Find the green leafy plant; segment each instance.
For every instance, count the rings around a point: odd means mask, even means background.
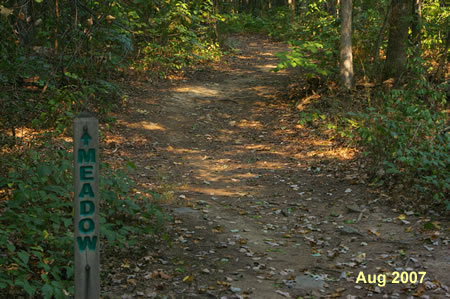
[[[393,90],[391,94],[386,96],[384,106],[380,109],[370,108],[364,113],[355,114],[359,122],[358,133],[361,138],[360,142],[369,156],[376,161],[381,161],[381,165],[389,176],[397,178],[408,185],[413,185],[417,192],[423,195],[433,194],[432,198],[439,202],[444,200],[450,185],[448,166],[450,159],[449,151],[450,135],[446,127],[447,119],[446,114],[429,108],[417,97],[421,92],[409,90]]]
[[[275,72],[289,67],[299,67],[306,70],[305,75],[307,77],[313,77],[317,75],[327,77],[330,73],[329,69],[326,63],[326,59],[317,60],[316,58],[320,53],[320,55],[329,56],[333,54],[331,50],[329,49],[324,50],[323,44],[316,42],[311,42],[307,41],[305,42],[298,41],[294,42],[291,42],[291,50],[288,52],[281,52],[276,55],[281,61],[276,67]]]
[[[7,176],[0,176],[0,188],[4,195],[0,200],[0,223],[2,227],[0,231],[0,297],[8,297],[17,295],[40,296],[47,298],[65,298],[73,293],[73,230],[72,209],[73,203],[72,156],[66,149],[57,150],[46,144],[39,152],[34,150],[24,153],[22,157],[3,162],[10,169]],[[101,246],[114,246],[133,245],[140,234],[153,233],[162,223],[165,217],[155,204],[141,193],[130,197],[134,185],[125,172],[111,169],[108,165],[103,164],[101,172],[100,192],[101,202],[101,236],[108,241]]]
[[[212,60],[220,56],[220,51],[216,39],[214,28],[217,21],[220,17],[213,9],[212,1],[193,1],[189,2],[181,1],[167,1],[165,5],[154,14],[150,21],[150,24],[143,23],[139,23],[139,29],[136,33],[137,43],[140,49],[140,53],[137,59],[134,67],[140,71],[144,71],[158,74],[163,77],[173,72],[178,72],[194,64]],[[134,15],[138,19],[142,20],[147,12],[139,6]]]
[[[251,14],[245,13],[244,12],[239,14],[227,13],[221,14],[220,19],[219,28],[221,32],[226,33],[231,33],[254,32],[262,32],[266,30],[265,26],[267,25],[267,20],[263,17],[255,16]]]

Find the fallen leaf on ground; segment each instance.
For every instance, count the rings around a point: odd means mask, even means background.
[[[382,234],[375,229],[370,229],[368,230],[369,234],[370,234],[374,235],[378,237]]]
[[[183,278],[183,282],[189,283],[193,282],[194,278],[194,276],[192,275],[188,275]]]
[[[280,295],[287,298],[292,298],[290,294],[288,292],[284,292],[280,290],[276,290],[275,292]]]
[[[171,276],[165,273],[161,270],[154,270],[151,275],[151,278],[155,279],[156,278],[169,279],[173,278]]]

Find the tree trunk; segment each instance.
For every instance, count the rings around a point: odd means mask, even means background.
[[[217,16],[219,13],[219,0],[215,0],[213,3],[213,13],[214,15],[211,23],[212,23],[213,28],[215,36],[216,41],[218,41],[220,46],[222,46],[223,41],[221,40],[217,26]]]
[[[353,81],[354,73],[353,69],[352,52],[352,0],[342,0],[341,3],[340,13],[341,21],[340,51],[340,71],[341,79],[343,84],[347,89],[351,89],[353,86]]]
[[[412,37],[412,42],[416,45],[420,44],[421,37],[420,32],[421,34],[422,20],[421,22],[422,14],[422,0],[412,0],[412,13],[413,17],[412,26],[412,34],[411,39]]]
[[[293,23],[295,20],[295,0],[288,0],[288,4],[291,12],[291,22]]]
[[[336,19],[337,13],[337,1],[335,0],[327,0],[326,4],[327,6],[327,10],[328,14],[329,14],[335,17]]]
[[[55,0],[55,16],[56,22],[54,32],[54,51],[55,55],[57,55],[59,51],[58,35],[59,17],[60,19],[59,5],[59,1],[57,0]]]
[[[375,63],[378,59],[379,53],[380,48],[384,38],[384,32],[385,32],[391,15],[392,9],[392,4],[389,4],[387,11],[384,18],[382,26],[380,29],[378,36],[377,42],[375,46],[373,57]]]
[[[402,74],[406,71],[407,53],[406,53],[408,42],[409,18],[411,11],[411,0],[392,0],[392,12],[389,27],[389,38],[387,51],[385,64],[383,72],[383,79],[385,80],[393,77],[395,81],[399,80]]]
[[[447,65],[448,53],[447,55],[450,44],[450,30],[447,31],[446,42],[444,46],[443,51],[440,58],[438,67],[435,74],[433,79],[436,81],[440,81],[439,80],[442,76]]]

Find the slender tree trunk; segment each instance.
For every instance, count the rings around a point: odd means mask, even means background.
[[[396,82],[406,70],[407,54],[406,52],[408,43],[409,17],[411,14],[411,0],[392,0],[392,13],[389,26],[389,38],[385,64],[383,72],[383,79],[394,78]]]
[[[295,0],[288,0],[288,4],[291,12],[291,22],[293,23],[295,20]]]
[[[219,0],[215,0],[213,4],[214,5],[213,14],[214,14],[212,22],[213,29],[213,31],[214,29],[215,39],[220,43],[218,44],[222,46],[222,42],[220,38],[219,33],[217,26],[217,19],[216,17],[219,13]]]
[[[257,2],[258,4],[257,0],[252,0],[251,3],[251,9],[250,13],[253,15],[257,15],[255,13],[257,9]]]
[[[341,21],[340,51],[340,71],[341,79],[343,84],[347,89],[351,89],[353,86],[353,81],[354,73],[353,69],[352,52],[352,0],[342,0],[341,3],[340,13]]]
[[[392,4],[390,3],[387,9],[384,20],[383,21],[382,27],[380,29],[374,51],[373,58],[375,62],[378,60],[380,47],[381,47],[381,43],[383,42],[384,38],[384,34],[386,30],[391,14],[392,10]]]
[[[412,26],[412,34],[411,39],[412,37],[412,42],[416,45],[420,45],[421,35],[421,27],[422,20],[421,22],[422,14],[422,0],[412,0],[412,13],[413,17]]]
[[[340,18],[340,9],[336,9],[336,14],[337,14],[336,18]],[[336,7],[340,6],[341,4],[341,0],[337,0],[336,3]]]
[[[76,30],[76,28],[78,24],[78,10],[77,1],[73,1],[74,11],[74,25],[73,30]]]
[[[306,0],[301,0],[298,4],[299,14],[302,15],[307,11],[307,4]]]
[[[444,46],[443,51],[439,60],[439,64],[433,78],[435,81],[439,81],[440,77],[442,76],[445,69],[447,68],[448,52],[450,44],[450,32],[448,24],[450,23],[447,19],[447,28],[446,41]],[[446,6],[447,6],[445,1],[441,1],[440,3],[440,7],[442,8],[446,8]]]
[[[55,0],[55,16],[56,22],[54,32],[55,37],[54,38],[54,51],[55,55],[57,55],[59,51],[58,36],[59,16],[60,18],[59,7],[59,1],[57,0]]]
[[[439,78],[443,75],[444,69],[445,69],[447,65],[448,55],[448,51],[450,44],[450,30],[447,30],[446,43],[444,46],[443,51],[440,58],[438,67],[435,74],[433,79],[436,81],[439,81]]]
[[[336,19],[337,13],[337,1],[335,0],[327,0],[327,10],[328,14],[329,14],[335,17]]]

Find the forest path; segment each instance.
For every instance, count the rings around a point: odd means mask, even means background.
[[[353,153],[350,149],[340,148],[317,130],[298,125],[299,115],[285,97],[290,75],[286,72],[270,72],[278,61],[273,53],[287,49],[286,45],[255,36],[233,36],[229,41],[236,50],[221,63],[208,70],[198,71],[189,79],[164,84],[158,87],[143,83],[132,82],[129,113],[118,115],[118,123],[107,138],[105,153],[112,160],[132,160],[137,166],[136,180],[141,187],[159,190],[169,198],[163,204],[174,218],[167,228],[172,239],[172,245],[144,240],[147,252],[143,254],[122,252],[125,256],[116,268],[105,265],[104,269],[108,274],[103,288],[107,298],[225,298],[319,298],[328,296],[350,298],[382,297],[397,298],[415,294],[441,297],[448,293],[450,261],[447,223],[441,223],[441,229],[423,230],[424,225],[428,220],[408,212],[392,210],[379,204],[386,195],[368,190],[352,161]],[[426,271],[424,284],[382,283],[383,273],[395,271]],[[374,283],[355,282],[361,270],[366,277],[378,275],[380,280]]]

